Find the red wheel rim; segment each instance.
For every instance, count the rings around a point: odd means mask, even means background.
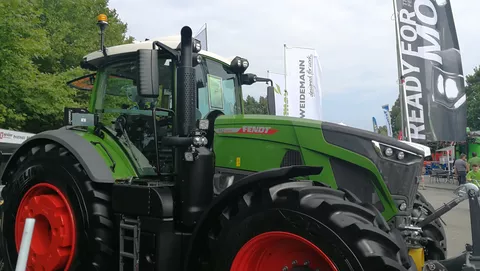
[[[252,271],[274,271],[291,270],[296,267],[303,270],[339,271],[338,269],[326,254],[314,244],[300,236],[291,233],[278,231],[264,233],[254,237],[245,244],[238,252],[232,264],[230,271],[243,271],[247,270]]]
[[[71,264],[74,255],[76,242],[76,229],[72,209],[66,198],[60,190],[51,184],[45,183],[39,183],[28,190],[22,199],[18,209],[15,224],[15,237],[17,252],[19,249],[26,218],[35,218],[35,225],[30,248],[27,270],[42,270],[46,271],[57,270],[68,270]]]

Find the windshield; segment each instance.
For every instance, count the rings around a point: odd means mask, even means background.
[[[159,64],[160,97],[156,100],[142,98],[137,95],[136,79],[137,75],[137,64],[134,58],[129,61],[125,60],[117,64],[113,64],[106,68],[105,73],[106,79],[100,88],[96,109],[104,113],[103,119],[107,118],[112,112],[118,112],[118,109],[129,110],[133,113],[138,114],[149,114],[149,110],[155,101],[156,107],[167,109],[173,109],[172,100],[172,90],[174,86],[174,65],[170,59],[160,59]],[[242,96],[237,77],[227,66],[210,59],[205,59],[203,62],[195,67],[196,73],[196,81],[198,102],[197,107],[202,118],[206,116],[209,112],[216,110],[220,110],[226,115],[241,114],[241,108]]]
[[[206,58],[201,65],[195,66],[198,96],[198,108],[203,118],[210,112],[216,110],[220,110],[226,115],[241,114],[241,108],[242,96],[238,82],[237,76],[229,69],[229,67],[213,60]]]
[[[108,113],[113,109],[124,109],[133,110],[137,112],[147,111],[154,106],[162,108],[169,108],[173,83],[173,66],[170,59],[159,59],[159,95],[158,99],[144,98],[137,95],[137,80],[138,72],[136,59],[131,60],[127,60],[108,66],[105,70],[106,79],[102,88],[98,92],[103,95],[102,100],[97,109],[103,109],[103,112]]]

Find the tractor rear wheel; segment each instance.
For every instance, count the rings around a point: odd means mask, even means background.
[[[13,270],[16,263],[24,225],[27,218],[35,218],[35,229],[33,234],[27,266],[27,270],[42,270],[46,271],[63,270],[109,270],[112,265],[113,249],[113,224],[111,220],[110,199],[108,191],[109,185],[93,183],[73,155],[59,145],[51,143],[35,147],[19,159],[16,166],[9,176],[3,193],[5,202],[3,208],[4,213],[2,239],[2,256],[8,269]]]
[[[318,186],[309,182],[291,182],[260,191],[251,192],[236,200],[224,210],[209,234],[210,240],[210,258],[215,266],[209,270],[252,271],[310,270],[343,271],[375,270],[396,271],[415,270],[415,267],[402,244],[397,244],[392,232],[388,232],[387,224],[381,215],[363,204],[359,204],[359,200],[350,193]]]
[[[447,255],[447,240],[444,225],[440,219],[436,219],[427,225],[422,228],[423,236],[428,237],[430,241],[425,248],[425,260],[442,260],[446,259]],[[435,209],[420,192],[417,192],[416,197],[414,203],[414,216],[418,218],[420,217],[424,218],[429,215],[433,213]]]

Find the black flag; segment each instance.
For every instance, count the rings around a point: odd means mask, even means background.
[[[449,0],[394,0],[397,14],[397,49],[400,56],[399,70],[403,80],[403,90],[406,97],[406,119],[408,123],[411,141],[422,143],[433,141],[466,141],[466,97],[460,50],[453,18],[451,5]]]

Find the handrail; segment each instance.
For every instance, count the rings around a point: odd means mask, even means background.
[[[27,265],[29,252],[30,250],[30,246],[33,234],[35,222],[35,218],[27,218],[25,222],[25,224],[18,255],[16,268],[15,271],[25,271]]]

